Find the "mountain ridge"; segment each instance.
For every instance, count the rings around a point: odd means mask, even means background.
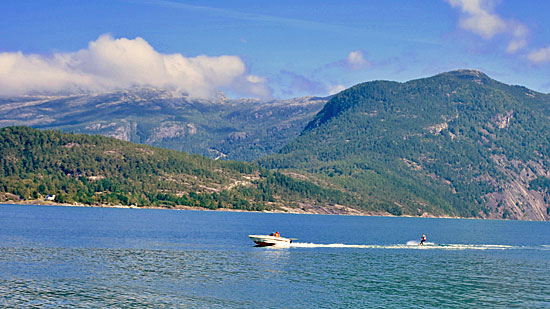
[[[284,100],[228,99],[222,95],[214,100],[193,100],[180,96],[175,96],[168,91],[146,88],[139,88],[130,90],[96,94],[86,94],[66,96],[35,96],[0,98],[0,127],[19,125],[24,125],[44,129],[60,129],[66,132],[98,134],[138,143],[143,143],[165,148],[201,154],[209,157],[250,161],[276,151],[301,131],[303,127],[324,105],[326,98],[308,97]]]

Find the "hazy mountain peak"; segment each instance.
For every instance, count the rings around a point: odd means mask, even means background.
[[[482,76],[486,76],[486,74],[478,70],[472,69],[458,69],[453,71],[447,72],[450,74],[455,74],[468,75],[480,77]]]
[[[444,76],[455,78],[474,81],[480,84],[482,83],[486,83],[487,81],[491,81],[492,79],[484,73],[478,70],[470,69],[460,69],[452,71],[451,71],[434,76],[434,78],[439,77],[446,77]]]

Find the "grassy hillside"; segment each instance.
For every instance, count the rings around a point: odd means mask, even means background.
[[[358,195],[367,203],[379,203],[391,213],[418,215],[425,213],[455,215],[459,216],[548,220],[550,216],[548,178],[550,174],[550,96],[532,91],[523,87],[502,84],[477,71],[461,70],[404,83],[377,81],[357,85],[334,96],[309,124],[297,139],[289,143],[277,154],[260,160],[264,167],[285,170],[304,170]]]
[[[257,164],[229,161],[216,161],[201,156],[136,144],[106,137],[62,133],[58,131],[45,131],[23,127],[7,127],[0,130],[0,198],[12,198],[26,200],[39,199],[55,193],[57,202],[68,203],[79,203],[90,205],[100,204],[173,207],[183,205],[210,208],[228,208],[250,210],[276,209],[282,207],[302,207],[306,205],[329,205],[335,203],[346,203],[350,196],[332,189],[325,189],[304,180],[300,180],[261,168]]]

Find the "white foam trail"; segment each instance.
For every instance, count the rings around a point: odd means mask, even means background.
[[[378,246],[372,245],[353,245],[337,243],[331,244],[325,244],[305,243],[297,243],[293,242],[290,246],[290,247],[311,248],[374,248]]]
[[[348,248],[381,249],[402,249],[425,250],[477,250],[501,250],[520,249],[524,249],[523,247],[504,245],[478,244],[438,244],[427,242],[423,245],[419,245],[419,242],[415,241],[410,241],[405,244],[377,245],[342,244],[340,243],[328,244],[303,243],[293,242],[287,247],[296,248]]]
[[[411,240],[406,243],[407,246],[415,246],[420,245],[420,241],[412,240]],[[435,243],[431,242],[424,242],[424,245],[435,245]]]

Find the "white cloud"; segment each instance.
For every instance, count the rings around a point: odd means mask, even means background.
[[[506,49],[506,52],[510,54],[516,53],[517,51],[521,49],[527,45],[527,43],[525,39],[517,39],[519,40],[514,40],[510,41]]]
[[[248,74],[245,63],[237,56],[227,56],[211,57],[203,55],[189,58],[179,54],[163,54],[158,52],[142,38],[129,39],[125,38],[115,39],[109,35],[102,35],[95,41],[90,42],[87,49],[71,53],[57,53],[49,56],[35,55],[26,55],[20,52],[10,53],[0,53],[0,95],[17,95],[35,92],[85,92],[107,91],[137,86],[145,86],[169,89],[195,97],[206,98],[214,95],[220,89],[226,89],[243,94],[263,97],[271,95],[264,78]]]
[[[347,59],[347,65],[353,69],[357,69],[356,70],[369,65],[370,63],[366,60],[364,58],[363,52],[359,50],[355,50],[357,51],[351,51],[348,56]]]
[[[331,95],[336,94],[346,89],[347,89],[344,85],[340,84],[336,84],[338,85],[328,85],[327,88],[329,95]]]
[[[486,39],[492,38],[495,34],[505,31],[507,26],[505,21],[497,15],[491,12],[494,5],[493,1],[474,0],[448,0],[448,1],[452,7],[460,7],[461,11],[466,15],[461,16],[460,21],[460,26],[464,29],[469,30],[477,34]]]
[[[506,51],[509,53],[514,53],[527,45],[527,38],[529,31],[527,27],[520,23],[516,22],[509,22],[507,27],[511,30],[512,38],[507,47]]]
[[[523,48],[527,45],[527,36],[529,32],[528,28],[524,25],[514,20],[505,20],[493,11],[495,4],[495,0],[446,0],[454,8],[460,8],[462,14],[459,21],[460,27],[464,29],[472,32],[480,36],[485,39],[490,39],[498,34],[507,34],[510,38],[506,51],[509,53],[514,53]]]
[[[541,48],[533,51],[528,54],[528,58],[531,62],[536,63],[541,63],[550,62],[550,46],[549,46],[545,48]]]

